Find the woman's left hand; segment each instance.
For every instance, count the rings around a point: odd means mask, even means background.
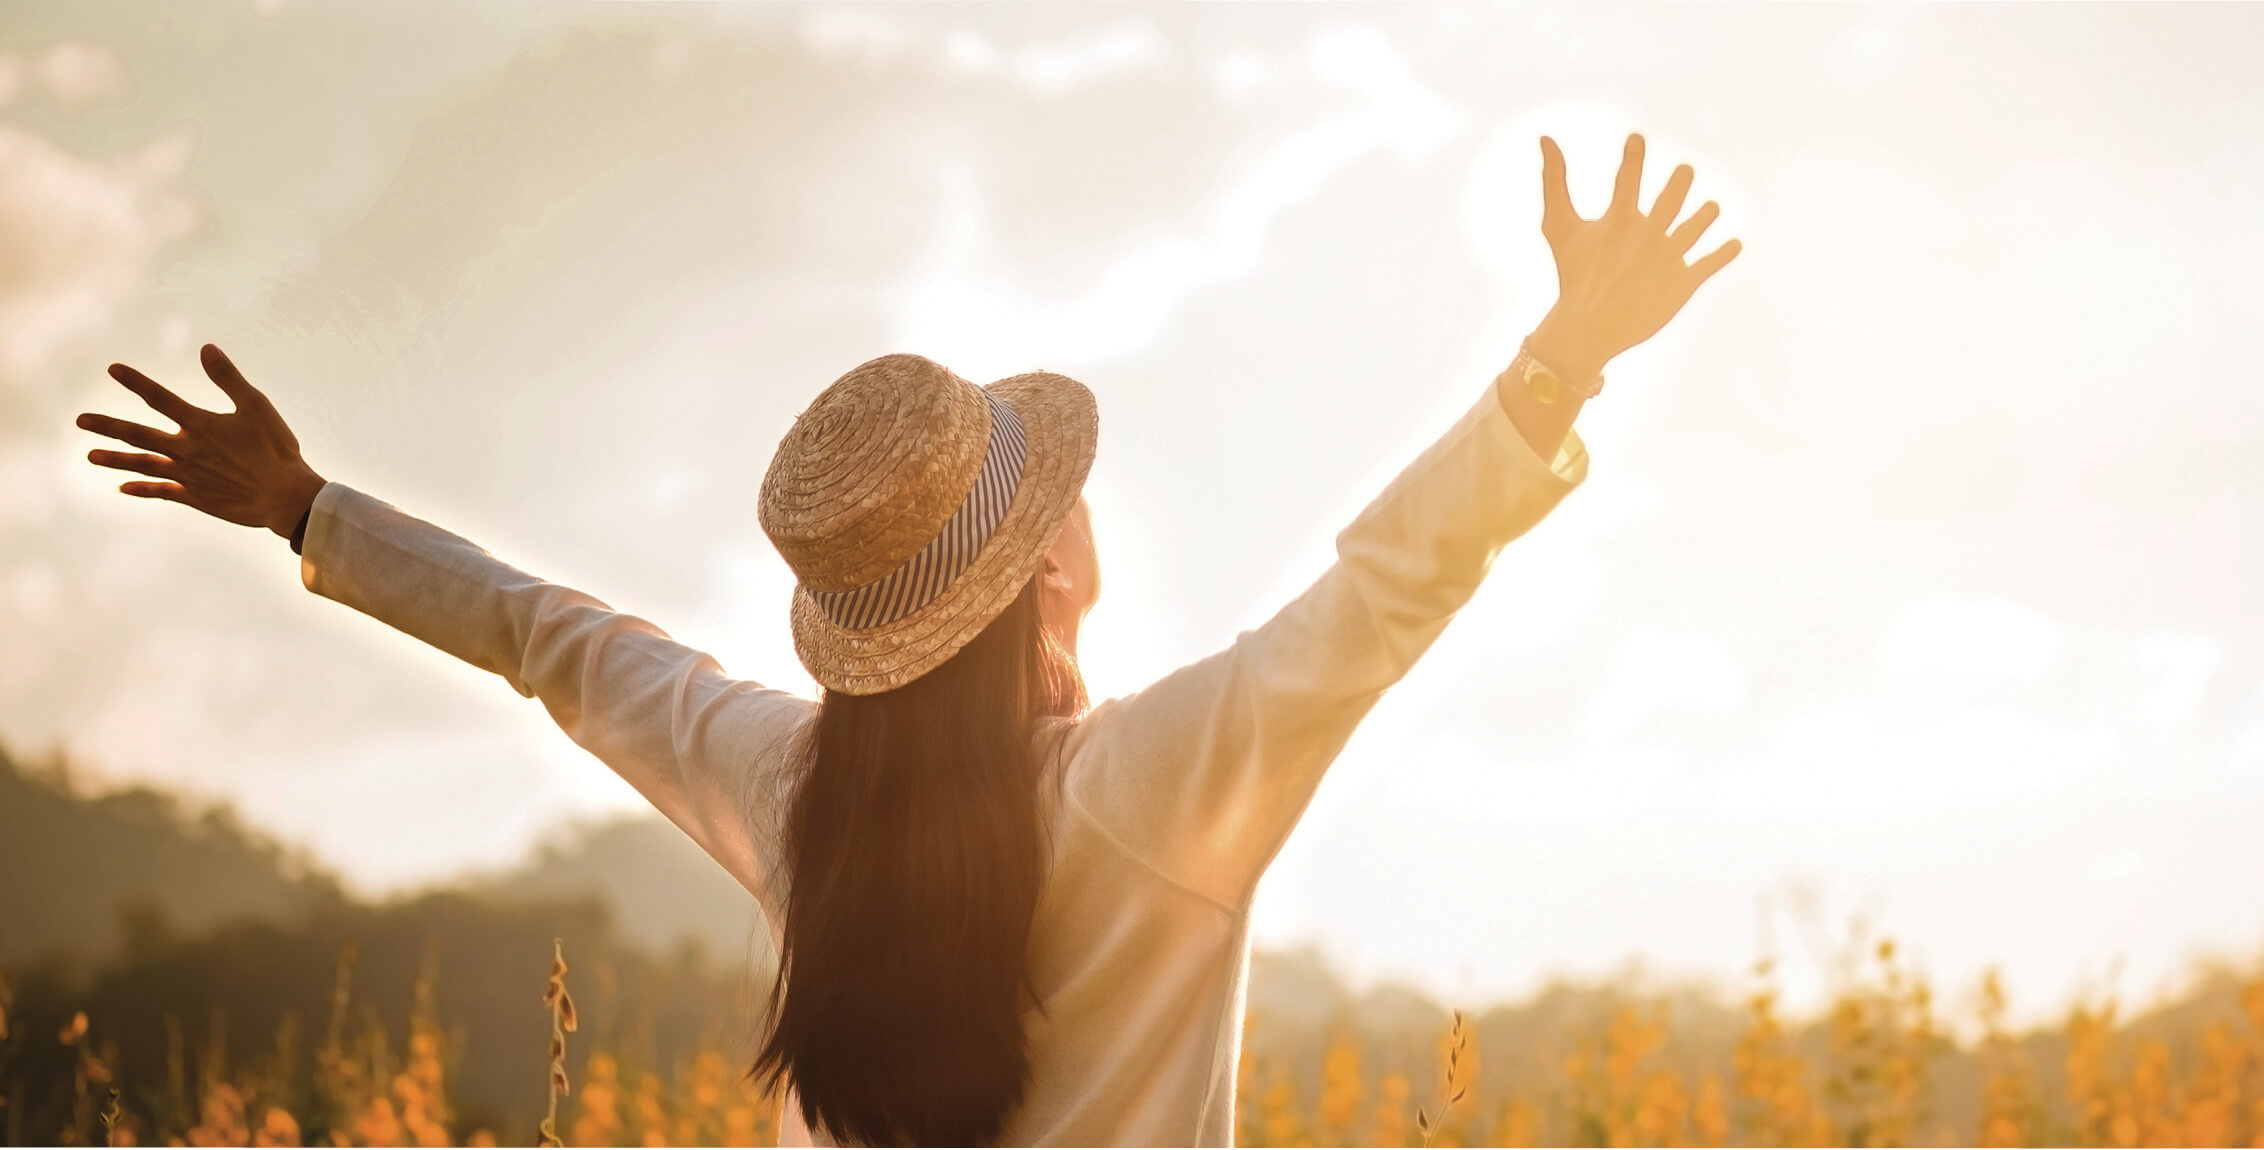
[[[1710,200],[1677,227],[1676,222],[1695,175],[1690,165],[1677,166],[1647,215],[1638,204],[1644,154],[1643,136],[1629,135],[1610,204],[1602,216],[1590,221],[1576,214],[1566,184],[1564,155],[1551,138],[1543,136],[1543,230],[1558,271],[1559,299],[1532,337],[1533,353],[1567,379],[1590,379],[1609,359],[1655,335],[1689,300],[1697,288],[1741,252],[1741,241],[1732,238],[1690,265],[1684,258],[1718,215],[1718,206]]]
[[[249,383],[216,345],[206,344],[200,356],[206,372],[235,405],[234,412],[218,413],[197,408],[126,364],[111,364],[110,375],[181,430],[173,433],[90,412],[77,419],[79,427],[142,449],[145,454],[96,449],[87,456],[93,464],[146,475],[157,481],[124,482],[119,489],[126,495],[174,501],[235,524],[267,528],[288,539],[326,482],[303,461],[297,439],[270,401]]]

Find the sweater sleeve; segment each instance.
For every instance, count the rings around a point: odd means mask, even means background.
[[[1573,432],[1549,463],[1532,451],[1489,385],[1483,399],[1391,482],[1337,538],[1337,560],[1308,590],[1224,650],[1173,672],[1141,691],[1097,706],[1072,734],[1069,798],[1163,878],[1223,905],[1242,908],[1307,805],[1325,770],[1384,690],[1401,679],[1474,592],[1500,549],[1538,523],[1587,475],[1585,443]]]
[[[468,541],[355,490],[332,482],[317,495],[305,535],[300,569],[307,589],[355,609],[503,679],[522,696],[538,698],[564,733],[618,773],[773,911],[765,884],[776,859],[774,768],[814,704],[800,697],[727,676],[714,658],[675,641],[659,628],[585,594],[518,571]]]

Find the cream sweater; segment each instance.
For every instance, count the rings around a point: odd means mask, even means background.
[[[1253,889],[1358,721],[1430,645],[1479,584],[1498,550],[1541,520],[1587,473],[1586,447],[1574,433],[1548,464],[1525,443],[1491,388],[1337,536],[1337,563],[1265,624],[1134,694],[1100,703],[1060,743],[1058,801],[1046,807],[1052,864],[1033,923],[1029,974],[1047,1009],[1026,1017],[1032,1079],[1024,1103],[1006,1121],[1006,1144],[1231,1145]],[[465,540],[340,484],[319,494],[302,544],[305,586],[495,674],[543,705],[569,737],[619,773],[748,889],[768,914],[776,943],[784,879],[776,857],[783,748],[814,702],[727,675],[714,659],[589,596],[515,570]],[[789,1099],[781,1142],[805,1145],[809,1137]]]

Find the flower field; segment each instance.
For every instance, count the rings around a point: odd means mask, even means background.
[[[1240,1069],[1237,1142],[1265,1146],[2079,1145],[2084,1146],[2264,1145],[2264,970],[2207,972],[2179,999],[2127,1017],[2111,1000],[2073,1006],[2058,1024],[2017,1033],[2006,1028],[2006,991],[1992,976],[1948,1012],[1888,940],[1867,944],[1820,1018],[1786,1018],[1769,963],[1757,965],[1747,997],[1707,1015],[1674,996],[1601,992],[1550,1018],[1449,1013],[1422,1050],[1382,1040],[1339,1018],[1326,1035],[1273,1033],[1262,1011],[1249,1018]],[[406,1029],[395,1033],[355,1007],[350,950],[340,961],[329,1019],[310,1043],[287,1024],[270,1050],[241,1063],[172,1029],[168,1064],[142,1079],[120,1067],[101,1018],[74,1011],[58,1031],[28,1033],[0,988],[0,1059],[39,1045],[69,1052],[69,1092],[51,1129],[32,1126],[30,1098],[9,1095],[5,1122],[10,1141],[94,1145],[491,1145],[518,1138],[571,1145],[762,1145],[776,1140],[777,1105],[743,1081],[744,1057],[715,1042],[661,1066],[629,1050],[583,1041],[572,996],[580,976],[557,958],[548,984],[526,987],[526,1010],[551,1020],[550,1083],[528,1082],[526,1112],[550,1114],[537,1129],[464,1120],[450,1104],[458,1041],[436,1010],[431,971],[418,979]]]

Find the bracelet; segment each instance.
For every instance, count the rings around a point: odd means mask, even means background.
[[[290,538],[290,547],[294,554],[303,554],[303,547],[305,535],[311,519],[311,504],[309,509],[302,515],[295,527]]]
[[[1524,382],[1537,400],[1545,405],[1555,403],[1563,390],[1569,390],[1586,400],[1597,398],[1604,386],[1604,376],[1599,372],[1591,379],[1576,383],[1565,380],[1562,375],[1533,355],[1528,345],[1521,342],[1520,350],[1507,371]]]

